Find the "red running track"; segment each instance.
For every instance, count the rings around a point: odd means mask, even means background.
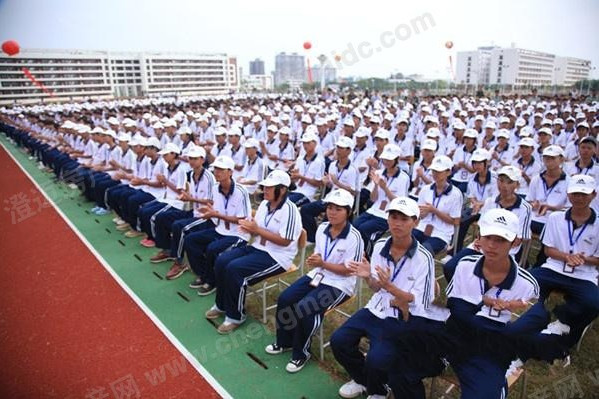
[[[39,201],[44,197],[0,146],[0,196],[3,208],[0,212],[0,361],[0,397],[7,398],[115,399],[132,398],[218,398],[219,396],[122,289],[52,207],[43,208],[40,212],[17,223],[13,223],[16,213],[12,211],[9,199],[20,193]]]

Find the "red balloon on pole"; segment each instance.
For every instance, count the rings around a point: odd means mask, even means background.
[[[11,56],[18,54],[20,50],[20,46],[19,45],[16,41],[12,40],[7,40],[9,41],[5,41],[2,45],[2,51],[8,55]]]
[[[307,50],[311,49],[312,45],[311,42],[307,41],[303,43],[303,47],[306,51]]]
[[[453,47],[453,43],[452,41],[448,41],[445,43],[445,47],[448,49],[451,49]]]

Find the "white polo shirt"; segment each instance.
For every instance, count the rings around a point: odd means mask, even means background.
[[[165,175],[166,179],[171,183],[179,190],[184,190],[186,181],[186,170],[182,162],[179,161],[172,170],[168,167],[166,168]],[[172,190],[168,185],[165,189],[165,193],[163,199],[160,199],[161,201],[170,205],[182,211],[184,206],[184,201],[179,200],[179,192]]]
[[[265,167],[263,158],[257,157],[252,163],[248,157],[241,173],[241,177],[248,180],[253,180],[257,182],[251,185],[244,185],[248,191],[249,194],[253,194],[256,190],[258,185],[257,183],[263,180],[265,173],[264,174]]]
[[[531,162],[525,166],[523,163],[522,158],[520,158],[513,164],[516,166],[525,174],[531,179],[531,183],[534,176],[536,176],[542,171],[543,167],[542,163],[536,160],[531,155]],[[517,190],[517,194],[527,195],[529,189],[529,185],[523,177],[521,177],[519,182],[519,186]]]
[[[366,159],[370,157],[371,153],[367,145],[366,145],[361,149],[355,146],[350,155],[350,159],[353,165],[358,169],[359,177],[359,182],[361,185],[365,181],[368,176],[369,169],[366,163]],[[363,172],[359,172],[359,169],[364,167],[366,168]]]
[[[553,206],[566,207],[570,204],[567,197],[567,189],[569,178],[564,172],[551,186],[547,186],[545,179],[546,172],[543,172],[539,175],[535,175],[531,180],[527,196],[526,197],[527,201],[532,202],[536,200]],[[533,212],[532,220],[541,223],[546,223],[548,216],[554,211],[547,211],[545,215],[539,217],[538,212]]]
[[[498,312],[483,304],[483,296],[505,300],[521,300],[530,301],[539,297],[539,287],[537,282],[529,272],[519,267],[513,258],[509,257],[511,265],[507,276],[499,285],[490,287],[484,276],[483,269],[484,255],[470,255],[462,258],[456,267],[453,277],[446,289],[447,298],[456,298],[471,304],[481,306],[480,310],[475,315],[487,318],[494,321],[506,324],[511,320],[511,311]]]
[[[296,164],[299,174],[308,177],[308,178],[322,180],[325,169],[325,164],[322,158],[315,153],[310,160],[303,157],[297,160]],[[297,187],[294,191],[302,194],[307,197],[310,201],[314,201],[318,187],[312,185],[304,181],[297,181]]]
[[[122,168],[127,170],[131,170],[134,175],[139,175],[139,166],[142,162],[137,162],[137,156],[133,150],[129,148],[126,153],[123,154],[121,158],[121,163]],[[130,180],[126,179],[121,179],[120,182],[124,184],[128,184]],[[124,172],[123,169],[119,171]]]
[[[514,151],[512,149],[508,144],[504,150],[498,150],[496,145],[492,151],[498,155],[498,160],[494,159],[491,160],[491,170],[497,170],[503,166],[499,161],[507,163],[511,165],[513,164]]]
[[[460,162],[464,162],[468,167],[472,167],[471,158],[473,153],[477,148],[475,145],[471,151],[467,151],[464,145],[456,149],[453,158],[454,165]],[[459,182],[468,182],[474,174],[463,168],[459,168],[454,172],[452,179]]]
[[[271,139],[273,140],[267,140],[264,142],[266,149],[267,152],[271,155],[276,155],[278,154],[278,150],[279,142],[276,138]],[[277,161],[274,161],[267,158],[264,159],[267,159],[267,166],[271,169],[275,169],[277,165]]]
[[[290,141],[288,141],[285,147],[281,148],[281,143],[277,146],[274,153],[272,152],[270,153],[275,155],[282,160],[277,162],[276,169],[282,170],[286,170],[287,168],[284,163],[284,161],[291,160],[295,160],[295,151]]]
[[[357,193],[359,193],[359,174],[356,168],[352,164],[350,159],[346,166],[340,170],[338,167],[338,161],[335,161],[330,164],[328,174],[337,178],[339,182],[352,188]],[[333,190],[334,188],[341,188],[334,184]]]
[[[163,158],[159,156],[154,163],[149,157],[145,157],[143,163],[142,167],[145,171],[144,170],[143,178],[147,179],[154,182],[157,181],[157,175],[160,174],[165,175],[166,171],[167,165]],[[139,186],[142,190],[150,194],[159,199],[163,197],[165,191],[164,187],[152,187],[147,185]]]
[[[548,218],[542,238],[542,242],[546,246],[554,248],[562,252],[571,253],[582,253],[586,256],[590,256],[599,257],[599,222],[595,211],[591,208],[591,215],[587,221],[581,226],[575,226],[571,218],[571,208],[566,211],[554,212]],[[552,258],[548,258],[546,263],[541,266],[550,269],[560,274],[573,278],[589,281],[596,285],[598,282],[599,272],[596,267],[586,264],[573,268],[564,265],[564,262]]]
[[[337,264],[343,264],[347,267],[350,261],[361,262],[364,250],[363,241],[357,229],[348,222],[340,234],[333,240],[330,235],[330,223],[326,222],[318,226],[315,238],[315,246],[314,253],[321,254],[323,260],[330,263]],[[321,267],[316,267],[306,275],[312,279],[316,273],[323,273],[323,278],[321,283],[334,287],[342,291],[349,296],[355,294],[356,276],[343,276]]]
[[[269,208],[269,202],[265,200],[259,206],[254,219],[258,226],[279,235],[284,238],[293,241],[287,246],[278,245],[268,240],[264,240],[258,235],[252,244],[252,246],[267,253],[281,266],[287,270],[292,265],[298,249],[298,242],[302,229],[301,217],[299,211],[294,203],[286,198],[277,208],[271,211]]]
[[[569,162],[564,165],[563,169],[565,173],[569,176],[580,174],[592,176],[596,180],[594,181],[599,181],[599,165],[593,159],[588,167],[584,167],[580,166],[580,159],[576,160],[578,161]]]
[[[423,164],[424,160],[422,158],[419,162],[415,163],[413,168],[412,171],[412,182],[416,182],[418,168],[422,168],[424,173],[423,172],[424,175],[429,181],[433,179],[432,174],[432,170],[431,170]],[[421,178],[418,185],[413,188],[415,189],[419,189],[426,185],[425,181]]]
[[[519,196],[516,196],[516,202],[511,207],[503,208],[513,213],[518,217],[519,223],[519,230],[516,237],[523,240],[527,240],[531,238],[531,229],[530,229],[532,213],[532,208],[530,204]],[[499,196],[492,198],[487,198],[483,206],[480,211],[481,215],[491,209],[502,208],[499,202]],[[519,251],[522,244],[510,249],[510,254],[515,256]],[[474,248],[471,243],[468,248]]]
[[[192,197],[196,199],[200,199],[213,200],[213,187],[217,184],[214,175],[210,171],[203,167],[197,182],[194,180],[194,171],[190,170],[186,172],[186,180],[189,185],[189,191]],[[197,218],[201,217],[199,209],[205,205],[195,202],[194,201],[193,216]]]
[[[434,298],[435,283],[434,262],[432,255],[414,238],[410,247],[404,256],[396,263],[390,254],[392,238],[388,237],[377,241],[374,247],[371,262],[371,277],[377,278],[376,266],[390,268],[390,278],[395,286],[403,291],[408,292],[414,295],[414,299],[409,305],[409,313],[414,316],[428,317],[428,313]],[[379,289],[371,298],[365,307],[381,320],[388,317],[399,318],[399,311],[390,304],[395,296],[383,289]]]
[[[408,137],[407,132],[401,141],[397,136],[391,136],[394,137],[391,142],[393,142],[400,147],[402,156],[414,156],[414,143],[412,138]],[[409,166],[408,161],[402,160],[399,163],[399,167],[406,172],[409,171]]]
[[[461,217],[461,213],[463,204],[463,193],[456,187],[448,182],[447,186],[440,196],[436,196],[436,183],[424,186],[419,193],[418,202],[419,205],[426,204],[430,204],[434,206],[442,212],[448,214],[453,218]],[[448,244],[451,242],[454,231],[454,225],[443,221],[431,213],[420,219],[417,229],[424,232],[428,224],[433,226],[431,237],[435,237],[439,238]]]
[[[487,173],[484,184],[481,185],[478,179],[479,175],[477,172],[468,183],[467,190],[467,198],[473,198],[478,201],[484,201],[488,198],[491,198],[495,196],[497,191],[497,176],[492,171],[487,171]]]
[[[239,144],[238,148],[234,149],[230,144],[222,151],[221,155],[225,155],[231,157],[235,163],[236,166],[243,166],[246,162],[246,154],[243,145]],[[233,178],[236,179],[242,175],[242,171],[235,170],[233,172]]]
[[[238,218],[249,218],[251,215],[251,205],[248,192],[242,185],[232,181],[231,187],[229,193],[223,193],[219,184],[213,185],[213,209],[222,214],[229,216],[234,216]],[[218,218],[211,218],[216,227],[216,232],[222,235],[231,236],[236,236],[246,241],[250,238],[249,234],[241,231],[238,224],[224,221]]]
[[[410,179],[406,172],[398,168],[397,172],[392,176],[387,176],[387,170],[374,172],[386,181],[388,189],[397,197],[402,196],[408,196],[409,187],[410,183]],[[386,213],[385,211],[387,204],[391,202],[391,198],[389,198],[384,190],[380,186],[375,185],[378,194],[376,200],[370,208],[366,212],[374,216],[386,219]]]

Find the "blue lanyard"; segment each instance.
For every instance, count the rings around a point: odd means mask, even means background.
[[[547,185],[546,181],[543,179],[542,178],[543,184],[543,188],[545,196],[545,201],[547,201],[549,196],[556,186],[557,186],[558,182],[559,181],[554,182],[554,183],[550,189]]]
[[[333,251],[339,240],[338,239],[338,238],[332,241],[332,245],[330,251],[328,250],[329,238],[328,233],[326,237],[325,246],[324,261],[328,261],[327,260]]]
[[[575,240],[574,237],[574,233],[572,225],[573,223],[569,220],[567,224],[568,226],[568,235],[570,247],[570,252],[571,254],[574,248],[574,247],[586,229],[587,225],[589,224],[584,224],[576,238]]]
[[[400,266],[393,265],[395,266],[394,270],[391,280],[392,283],[395,280],[399,273],[402,269],[404,265],[407,260],[407,256],[404,255],[400,264],[398,265]],[[389,265],[389,260],[387,260],[387,261]]]
[[[486,185],[488,184],[483,184],[482,187],[482,193],[480,189],[481,186],[479,182],[477,181],[476,180],[477,187],[477,191],[479,195],[481,200],[484,200],[484,194],[486,189]]]
[[[480,278],[479,281],[480,288],[481,292],[481,296],[484,296],[485,292],[484,287],[484,282],[483,284],[484,278]],[[503,290],[502,288],[499,288],[496,293],[495,295],[496,299],[499,298],[499,297]]]
[[[268,228],[268,226],[270,222],[274,216],[274,213],[275,215],[277,209],[273,210],[273,211],[266,214],[264,220],[265,228]],[[270,216],[270,217],[267,216],[271,215]]]

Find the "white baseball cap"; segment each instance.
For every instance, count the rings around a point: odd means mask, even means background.
[[[534,141],[532,138],[528,137],[525,137],[520,140],[518,145],[521,146],[534,147]]]
[[[420,212],[417,202],[412,199],[408,197],[396,197],[388,204],[386,210],[387,214],[392,211],[397,211],[402,213],[407,216],[419,218]]]
[[[475,139],[478,138],[478,132],[474,129],[466,129],[463,136],[465,138],[471,138]]]
[[[485,124],[484,128],[487,129],[496,129],[496,126],[495,122],[491,121],[489,121]]]
[[[483,148],[479,148],[481,149],[476,149],[473,153],[470,161],[477,162],[487,161],[491,159],[491,155],[489,151]]]
[[[346,136],[342,136],[340,137],[339,137],[335,144],[338,147],[353,149],[354,147],[354,141],[348,137]]]
[[[314,141],[314,142],[318,143],[318,137],[315,133],[311,132],[307,132],[303,134],[301,138],[301,142],[305,143]],[[282,132],[282,128],[281,130],[280,134]]]
[[[246,140],[244,144],[244,148],[254,148],[259,149],[260,147],[260,145],[257,139],[253,138],[250,138]]]
[[[279,135],[283,134],[284,135],[289,135],[291,134],[291,130],[288,126],[284,126],[280,128],[278,134],[279,132]]]
[[[543,150],[542,155],[545,156],[555,157],[556,156],[562,156],[564,155],[564,151],[560,146],[556,145],[550,145]]]
[[[423,141],[421,147],[422,150],[429,150],[436,151],[437,149],[437,142],[431,139],[427,139]]]
[[[194,146],[186,154],[188,158],[200,158],[198,157],[206,158],[206,152],[204,148],[200,146]]]
[[[495,208],[489,210],[482,214],[479,221],[480,235],[484,237],[485,236],[495,235],[501,237],[510,242],[515,239],[519,230],[519,220],[516,214],[501,208]]]
[[[512,165],[508,165],[500,168],[497,173],[498,176],[504,175],[508,177],[511,181],[519,182],[522,176],[522,171],[517,167]]]
[[[506,129],[499,129],[496,135],[498,139],[499,138],[504,138],[509,139],[510,137],[510,132]]]
[[[457,120],[453,122],[453,129],[456,130],[464,130],[466,129],[466,125],[460,120]]]
[[[188,126],[184,126],[180,128],[177,133],[179,135],[187,134],[190,135],[192,134],[192,130]]]
[[[221,169],[226,169],[233,170],[235,166],[235,162],[229,156],[221,155],[216,158],[212,165],[213,167]]]
[[[141,146],[145,146],[146,142],[145,138],[138,136],[133,136],[130,141],[129,144],[130,146],[134,146],[138,145]]]
[[[578,123],[576,127],[578,128],[583,127],[588,129],[589,128],[589,124],[585,121]]]
[[[440,137],[440,132],[438,128],[431,128],[427,130],[426,137],[432,138],[436,138]]]
[[[160,129],[164,128],[163,124],[162,123],[158,121],[159,122],[156,122],[151,126],[155,129]]]
[[[163,123],[164,127],[175,127],[177,126],[176,122],[172,119],[169,119]]]
[[[380,156],[381,159],[391,160],[395,160],[396,158],[400,157],[402,152],[400,147],[395,144],[391,143],[385,145],[382,152]]]
[[[130,142],[131,140],[131,135],[126,133],[120,133],[117,138],[119,142]]]
[[[377,138],[388,140],[390,139],[390,135],[388,130],[384,129],[378,129],[374,137]]]
[[[161,151],[158,152],[160,153],[158,154],[163,155],[171,153],[180,154],[181,152],[180,148],[175,144],[173,143],[167,143]]]
[[[308,115],[303,115],[301,119],[301,123],[311,124],[312,122],[312,120],[310,116]]]
[[[159,140],[155,137],[151,137],[146,140],[144,145],[148,147],[152,146],[160,150],[162,147],[162,146]]]
[[[370,130],[367,128],[363,126],[362,126],[357,129],[358,130],[354,133],[354,137],[358,138],[361,137],[368,137],[370,134]]]
[[[275,186],[282,185],[289,187],[291,180],[289,175],[285,172],[281,170],[275,170],[269,173],[267,177],[259,183],[259,185],[269,187]]]
[[[596,182],[593,177],[588,175],[579,174],[571,176],[568,184],[567,193],[577,193],[590,194],[594,192],[596,188]]]
[[[545,127],[540,129],[539,128],[538,134],[546,134],[550,136],[554,136],[550,128]]]
[[[353,207],[355,200],[353,195],[347,191],[343,189],[335,189],[326,196],[324,200],[325,203],[331,203],[343,207]]]
[[[278,127],[275,125],[272,124],[268,126],[267,130],[270,131],[275,132],[275,134],[278,130]]]
[[[444,171],[451,170],[453,166],[453,162],[452,161],[449,157],[442,155],[438,156],[434,156],[433,160],[429,169],[440,172]]]
[[[240,129],[237,127],[231,127],[227,133],[228,136],[241,136],[242,134],[241,129]]]
[[[351,118],[347,118],[344,122],[343,124],[346,126],[348,126],[355,127],[355,123],[354,122]]]

